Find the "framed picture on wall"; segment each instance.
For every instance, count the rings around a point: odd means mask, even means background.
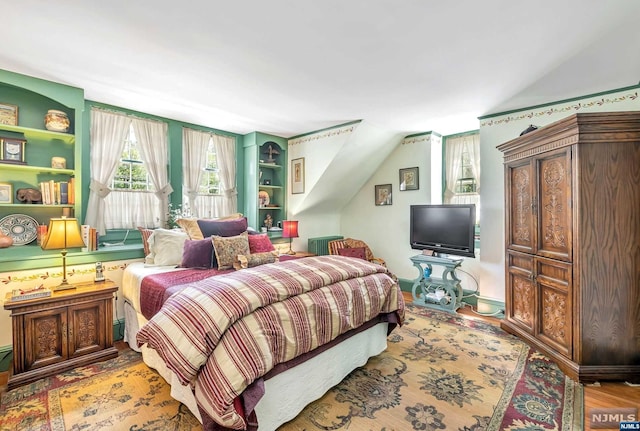
[[[291,165],[291,188],[292,194],[299,194],[304,193],[305,187],[305,173],[304,158],[300,158],[296,159],[293,159]]]
[[[411,168],[405,168],[399,170],[399,187],[400,191],[415,190],[419,189],[419,167],[413,167]]]
[[[392,184],[384,184],[382,185],[375,185],[375,205],[377,206],[392,205]]]

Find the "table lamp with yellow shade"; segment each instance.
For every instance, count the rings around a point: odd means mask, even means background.
[[[61,218],[50,218],[47,234],[40,245],[43,250],[61,250],[63,266],[63,278],[61,284],[53,288],[52,291],[57,291],[76,288],[73,284],[68,283],[66,269],[66,257],[68,248],[76,248],[85,246],[76,217],[72,218],[61,217]]]

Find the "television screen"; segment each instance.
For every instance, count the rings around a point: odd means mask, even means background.
[[[425,250],[430,250],[439,255],[448,254],[470,257],[475,257],[474,245],[475,221],[475,204],[445,204],[443,205],[411,205],[410,210],[410,244],[412,249]]]

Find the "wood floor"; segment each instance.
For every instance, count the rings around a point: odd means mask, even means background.
[[[632,386],[624,383],[610,382],[603,382],[598,385],[588,385],[584,386],[584,430],[592,430],[591,417],[592,409],[629,408],[636,408],[636,420],[640,420],[637,412],[640,411],[640,386]],[[480,320],[494,324],[499,325],[499,319],[491,317],[487,317],[476,315],[469,307],[465,307],[458,311],[467,318]],[[0,374],[0,393],[6,392],[7,388],[8,373],[4,372]],[[405,292],[405,300],[411,303],[412,299],[410,293]],[[619,426],[611,428],[596,428],[599,429],[619,429]]]

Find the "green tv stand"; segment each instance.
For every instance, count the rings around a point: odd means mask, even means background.
[[[432,256],[421,254],[410,258],[413,264],[419,271],[419,275],[415,280],[412,287],[412,295],[414,299],[413,304],[455,313],[457,309],[461,307],[463,291],[459,279],[456,274],[456,270],[462,263],[464,259],[454,259]],[[430,276],[434,266],[440,266],[444,267],[443,273],[441,278]],[[429,276],[425,276],[425,269],[428,269]]]

